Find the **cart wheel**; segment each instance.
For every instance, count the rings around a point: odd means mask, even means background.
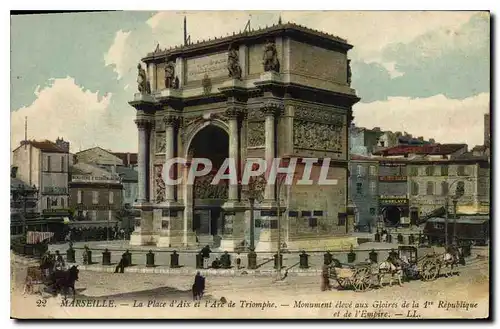
[[[371,273],[369,268],[362,268],[357,270],[354,274],[353,279],[353,286],[356,292],[357,291],[364,291],[368,290],[371,286]]]
[[[421,274],[423,282],[424,281],[432,281],[436,279],[439,273],[440,267],[438,263],[434,260],[428,260],[423,262],[422,267]]]

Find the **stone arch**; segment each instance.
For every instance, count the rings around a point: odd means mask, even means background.
[[[226,132],[230,138],[228,125],[223,121],[218,119],[211,119],[213,120],[209,120],[199,123],[193,128],[191,130],[187,135],[185,140],[186,140],[184,147],[184,158],[187,159],[188,157],[189,148],[197,134],[205,128],[210,125],[216,126],[216,127],[220,128]]]

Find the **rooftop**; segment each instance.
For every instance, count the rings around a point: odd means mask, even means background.
[[[348,44],[347,40],[324,32],[308,28],[288,21],[287,23],[275,24],[254,30],[235,32],[231,35],[218,37],[211,39],[193,42],[186,45],[176,46],[166,49],[161,49],[157,48],[155,51],[151,52],[144,58],[141,60],[152,60],[156,58],[161,58],[203,48],[210,48],[241,41],[245,39],[260,37],[267,35],[268,36],[287,33],[294,33],[302,36],[306,36],[319,39],[325,42],[328,42],[338,47],[348,50],[352,48],[352,45]]]
[[[137,161],[138,154],[136,153],[130,153],[116,152],[112,152],[110,153],[122,160],[124,165],[127,166],[132,165],[136,165],[138,160]]]
[[[408,154],[427,155],[449,155],[454,153],[464,148],[467,148],[467,144],[428,144],[424,145],[420,145],[416,146],[410,145],[400,145],[393,147],[381,150],[374,152],[375,155],[390,156],[404,155]]]
[[[26,144],[30,145],[35,148],[39,149],[43,152],[54,153],[68,153],[68,151],[63,149],[55,143],[51,141],[47,140],[41,141],[31,140],[27,140],[29,141],[22,141],[20,146],[14,150],[14,152],[18,149]]]

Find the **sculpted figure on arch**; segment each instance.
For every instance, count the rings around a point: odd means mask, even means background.
[[[138,75],[137,79],[138,87],[138,91],[141,93],[150,93],[149,83],[147,79],[146,72],[142,67],[140,63],[139,63],[137,67],[138,69]]]
[[[280,69],[280,65],[277,52],[276,45],[274,40],[268,40],[264,48],[263,60],[264,70],[265,72],[272,71],[279,73]]]

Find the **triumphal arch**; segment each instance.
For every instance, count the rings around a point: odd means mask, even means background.
[[[233,251],[249,246],[248,233],[254,224],[250,219],[258,211],[260,236],[254,247],[259,251],[277,250],[278,221],[281,227],[280,240],[290,250],[323,250],[357,243],[350,235],[353,224],[348,215],[348,130],[352,117],[352,107],[359,99],[350,85],[351,73],[347,52],[353,47],[341,38],[286,22],[262,29],[185,45],[165,50],[157,49],[146,56],[138,66],[138,92],[130,103],[137,111],[136,123],[139,135],[138,170],[139,176],[139,193],[136,207],[141,209],[140,224],[132,235],[130,243],[134,245],[154,244],[161,247],[190,248],[212,243],[224,250]],[[327,185],[270,185],[256,179],[251,186],[227,181],[214,185],[210,183],[215,170],[189,184],[186,179],[175,185],[165,183],[165,175],[185,179],[194,158],[209,158],[216,169],[227,158],[234,158],[239,173],[248,158],[261,158],[269,162],[279,157],[285,162],[298,158],[296,173],[304,172],[306,158],[318,158],[311,168],[311,175],[316,177],[325,158],[329,159],[328,178],[336,183]],[[164,170],[165,163],[171,158],[185,158],[187,162],[177,164],[168,172]]]

